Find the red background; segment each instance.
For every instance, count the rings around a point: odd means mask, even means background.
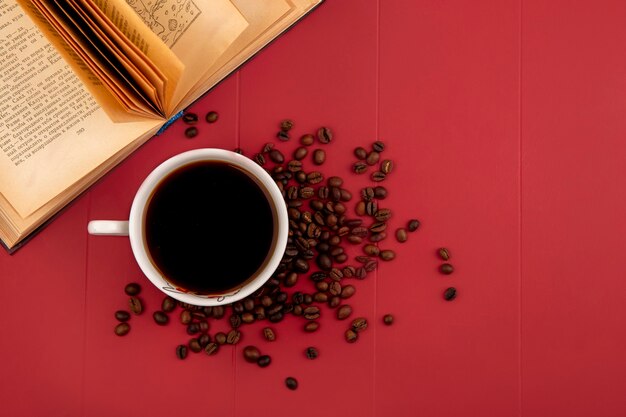
[[[0,253],[0,414],[8,416],[358,416],[626,416],[626,321],[624,249],[626,245],[626,188],[624,184],[626,152],[626,4],[622,1],[330,0],[191,108],[200,114],[217,109],[221,119],[214,125],[200,124],[200,137],[185,140],[181,121],[151,141],[88,192],[14,256]],[[352,149],[380,138],[389,145],[384,154],[396,160],[396,170],[385,185],[391,190],[386,205],[395,210],[392,227],[416,216],[424,225],[404,246],[389,238],[382,245],[396,250],[399,257],[362,282],[351,302],[357,313],[370,319],[370,327],[353,346],[341,340],[345,325],[327,314],[318,333],[305,334],[294,316],[277,325],[278,341],[272,344],[262,341],[259,324],[246,328],[241,343],[211,358],[199,353],[179,362],[173,348],[189,339],[181,325],[155,326],[149,314],[132,319],[133,330],[125,339],[113,336],[113,311],[125,307],[124,285],[131,280],[144,283],[143,297],[150,312],[159,306],[162,295],[141,276],[125,238],[89,237],[85,231],[89,219],[126,219],[134,192],[145,175],[165,158],[197,147],[244,148],[249,155],[273,137],[282,118],[295,120],[294,137],[326,125],[336,133],[323,171],[348,176]],[[264,370],[241,360],[241,348],[255,343],[275,360]],[[448,278],[438,274],[435,250],[443,244],[451,249],[456,272]],[[459,289],[459,297],[449,304],[441,299],[442,291],[451,284]],[[321,357],[311,362],[301,353],[309,344],[319,347]],[[296,376],[301,387],[293,393],[284,387],[285,376]],[[389,311],[398,318],[392,328],[381,325],[380,317]],[[349,179],[351,188],[365,186],[366,178]]]

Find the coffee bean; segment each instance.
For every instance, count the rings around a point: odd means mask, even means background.
[[[272,149],[269,153],[269,156],[272,161],[278,164],[282,164],[284,161],[284,157],[283,155],[280,151],[276,149]]]
[[[373,150],[380,153],[380,152],[384,151],[385,147],[384,143],[381,141],[375,141],[372,146]]]
[[[394,321],[394,317],[390,314],[387,314],[383,316],[383,323],[386,325],[392,325]]]
[[[386,188],[382,186],[377,186],[373,188],[374,198],[380,199],[381,200],[386,198],[388,193]]]
[[[360,267],[358,268],[357,268],[354,276],[358,279],[362,279],[366,278],[367,272],[365,268],[364,267]]]
[[[360,332],[368,328],[368,323],[366,319],[362,317],[358,318],[354,319],[351,324],[352,329],[357,332]]]
[[[356,236],[363,238],[367,236],[368,234],[368,230],[366,227],[360,226],[358,226],[354,228],[349,232],[353,235]]]
[[[279,140],[284,142],[289,140],[290,138],[287,132],[280,130],[276,135],[276,136]]]
[[[219,346],[216,342],[211,342],[206,345],[204,349],[205,353],[210,356],[213,355],[214,355],[218,352],[220,344]]]
[[[124,336],[129,333],[130,329],[130,325],[128,323],[124,322],[117,325],[116,324],[114,331],[117,336]]]
[[[183,115],[182,119],[185,124],[190,124],[188,125],[196,124],[198,121],[198,116],[196,113],[188,112]]]
[[[341,294],[342,288],[341,284],[337,281],[332,281],[334,282],[331,282],[328,289],[330,293],[331,294],[335,296]]]
[[[309,320],[314,320],[320,317],[320,311],[319,307],[315,306],[309,306],[303,310],[303,314],[306,319]]]
[[[372,173],[370,177],[372,181],[379,182],[384,180],[386,176],[383,172],[379,171],[376,171]]]
[[[309,294],[304,294],[303,302],[304,304],[309,305],[313,302],[312,296]]]
[[[398,228],[396,231],[396,238],[398,242],[403,243],[407,241],[408,237],[406,229],[402,228]]]
[[[382,172],[387,175],[392,171],[394,166],[393,161],[389,160],[385,160],[381,163],[380,168],[381,172]]]
[[[439,254],[440,258],[446,261],[450,259],[450,254],[448,249],[446,248],[440,248],[438,251],[438,256]]]
[[[207,344],[211,342],[210,337],[207,333],[203,334],[198,337],[198,341],[200,345],[202,348],[206,347]],[[217,339],[217,338],[220,333],[216,334],[216,341]]]
[[[374,216],[377,221],[381,221],[381,222],[389,220],[392,216],[392,210],[385,208],[384,208],[377,210]]]
[[[308,153],[308,150],[304,147],[299,147],[294,151],[293,156],[294,159],[299,161],[305,158]]]
[[[274,144],[270,142],[268,142],[263,146],[262,151],[263,153],[267,153],[271,151],[274,147]],[[282,172],[282,167],[280,166],[278,167],[276,167],[274,171],[275,173],[279,173]]]
[[[115,312],[115,318],[120,322],[125,322],[129,320],[130,318],[131,317],[129,312],[123,310],[119,310]]]
[[[236,328],[240,327],[241,323],[241,318],[238,314],[234,314],[229,317],[229,319],[230,325],[232,329],[236,329]]]
[[[420,226],[420,224],[419,220],[415,219],[411,219],[413,220],[409,220],[407,225],[407,229],[409,232],[413,232],[417,230]]]
[[[394,259],[395,257],[395,252],[392,250],[382,250],[380,253],[379,257],[384,261],[390,261]]]
[[[341,298],[338,296],[333,296],[329,298],[328,303],[329,308],[334,308],[338,307],[341,303]]]
[[[245,360],[250,363],[256,363],[261,355],[260,351],[257,347],[253,346],[247,346],[243,349],[242,353]]]
[[[337,313],[337,319],[342,320],[343,320],[347,318],[352,314],[352,310],[351,306],[347,305],[343,305],[338,308]]]
[[[379,161],[380,155],[378,152],[374,151],[369,153],[366,159],[366,163],[371,166],[376,164]]]
[[[213,111],[211,111],[207,113],[205,118],[206,122],[210,123],[214,123],[218,120],[219,116],[217,112]]]
[[[322,252],[317,258],[317,265],[324,271],[329,271],[332,269],[333,263],[330,257]]]
[[[189,350],[190,350],[195,353],[202,351],[202,347],[199,342],[197,338],[192,338],[188,343]]]
[[[295,272],[290,272],[286,277],[283,283],[284,283],[285,287],[292,287],[295,285],[296,285],[298,278],[298,274]]]
[[[188,350],[187,346],[181,344],[176,347],[176,355],[178,359],[183,360],[187,357],[188,354]]]
[[[319,355],[319,354],[318,350],[314,347],[309,347],[305,350],[305,354],[307,358],[312,360],[316,359]]]
[[[269,327],[265,327],[263,330],[263,334],[265,339],[268,341],[272,342],[276,340],[276,335],[273,329]]]
[[[358,160],[365,160],[367,157],[367,151],[362,147],[358,147],[354,149],[354,154]]]
[[[222,332],[219,332],[215,334],[215,341],[220,345],[222,345],[226,343],[227,338],[226,334]]]
[[[186,328],[186,330],[187,334],[192,335],[196,334],[200,332],[200,327],[199,323],[191,322],[193,323],[188,324]]]
[[[241,337],[241,333],[237,330],[234,329],[227,333],[226,343],[230,344],[234,344],[238,343]]]
[[[374,243],[380,242],[386,238],[386,234],[385,232],[381,232],[379,233],[374,233],[370,236],[369,240]]]
[[[375,195],[374,188],[370,187],[366,187],[361,190],[361,196],[364,201],[367,202],[373,199]]]
[[[355,294],[356,290],[356,288],[352,285],[347,285],[343,287],[341,291],[340,297],[344,299],[347,299],[351,297]]]
[[[363,251],[366,255],[371,256],[378,256],[380,252],[380,250],[376,245],[370,244],[368,244],[363,247]]]
[[[356,206],[355,209],[356,214],[360,216],[364,216],[365,214],[365,208],[366,206],[364,201],[359,201]]]
[[[257,365],[261,367],[266,367],[270,365],[271,361],[271,357],[268,355],[263,355],[259,357],[257,361]]]
[[[301,144],[305,146],[309,146],[313,144],[314,143],[314,139],[313,135],[309,134],[304,134],[300,139]]]
[[[371,261],[366,262],[363,267],[364,268],[366,272],[370,272],[374,271],[377,267],[378,266],[378,262],[374,260],[369,260]]]
[[[319,172],[315,171],[308,174],[307,175],[307,182],[310,184],[317,184],[321,182],[324,178],[322,174]]]
[[[343,180],[341,177],[335,176],[331,176],[333,177],[328,178],[327,183],[329,187],[341,187],[343,184]]]
[[[247,324],[251,323],[255,321],[255,317],[253,313],[249,312],[244,312],[243,314],[242,312],[241,318],[242,322]]]
[[[161,311],[157,311],[153,313],[153,318],[156,323],[157,324],[163,326],[168,324],[169,322],[169,316],[163,312]]]
[[[292,377],[287,377],[285,381],[285,383],[288,389],[292,390],[296,390],[298,387],[298,383],[296,379]]]
[[[309,268],[309,264],[303,259],[299,258],[294,261],[293,267],[295,271],[299,272],[304,273],[308,272]]]
[[[139,295],[141,291],[141,287],[139,284],[135,283],[130,283],[126,285],[124,290],[126,294],[130,296],[134,296]]]
[[[387,225],[385,222],[381,221],[372,224],[369,229],[371,233],[379,233],[384,231],[385,230],[386,230]]]
[[[366,163],[362,162],[356,162],[355,164],[354,162],[352,169],[354,173],[358,174],[362,174],[366,172],[368,167]]]
[[[136,315],[140,315],[141,314],[143,310],[143,306],[141,300],[138,298],[133,296],[129,298],[129,308],[132,313]]]
[[[255,153],[254,159],[257,164],[261,166],[265,165],[266,161],[265,158],[262,153],[257,153],[256,155]]]
[[[454,268],[451,264],[447,263],[445,263],[440,266],[439,271],[443,274],[448,275],[453,273],[454,272]]]
[[[376,202],[374,201],[367,201],[365,206],[366,214],[371,215],[369,216],[374,216],[375,214],[378,210],[378,206]]]
[[[354,244],[358,244],[362,243],[362,238],[358,236],[350,235],[346,238],[349,243]]]
[[[341,280],[343,277],[343,273],[340,269],[336,268],[332,268],[330,272],[329,273],[329,277],[335,281],[335,282]]]
[[[163,299],[161,307],[163,311],[166,312],[170,312],[174,310],[176,306],[176,301],[171,297],[167,296]]]
[[[353,343],[357,341],[358,337],[358,333],[351,329],[348,329],[345,333],[345,340],[349,343]]]
[[[189,139],[196,137],[198,135],[198,131],[197,127],[193,126],[192,127],[188,127],[184,132],[185,137]]]
[[[243,304],[244,308],[246,311],[250,311],[254,310],[255,303],[253,298],[249,297],[248,297],[243,300]]]
[[[315,302],[323,303],[328,301],[328,297],[329,298],[327,294],[323,292],[316,292],[313,296]]]
[[[325,127],[321,127],[318,131],[317,133],[318,141],[323,144],[327,144],[331,142],[333,138],[332,132],[331,132],[329,128]]]
[[[315,332],[319,327],[319,323],[316,321],[313,321],[306,323],[304,327],[305,332]]]
[[[181,313],[180,318],[181,323],[184,324],[188,324],[191,322],[192,318],[192,316],[191,311],[187,310],[183,310]]]
[[[316,149],[313,153],[313,161],[315,165],[321,165],[325,162],[326,156],[326,152],[320,149]]]
[[[213,309],[212,313],[214,318],[219,319],[223,317],[225,313],[225,310],[223,306],[214,306]]]
[[[446,301],[451,301],[456,298],[457,292],[457,291],[454,287],[450,287],[445,290],[443,296]]]
[[[320,272],[316,272],[310,275],[310,279],[316,282],[319,281],[321,281],[328,277],[328,274],[324,272],[318,271]]]
[[[281,130],[286,132],[292,129],[294,125],[294,122],[291,120],[287,119],[282,121],[281,120],[280,128]]]
[[[352,266],[346,266],[348,267],[344,267],[342,271],[343,273],[345,278],[350,278],[354,276],[356,271],[356,269]]]

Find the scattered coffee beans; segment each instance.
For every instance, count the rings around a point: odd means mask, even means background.
[[[400,228],[396,230],[396,240],[401,243],[403,243],[407,241],[408,237],[406,229],[402,228]]]
[[[205,117],[206,122],[210,123],[214,123],[218,120],[219,116],[218,113],[214,111],[211,111],[207,113]]]
[[[254,363],[256,363],[261,355],[260,351],[257,347],[253,346],[246,346],[243,350],[243,354],[244,358],[247,362]]]
[[[198,121],[198,116],[196,113],[188,112],[183,115],[183,122],[186,124],[192,125],[197,123]]]
[[[188,356],[188,350],[187,346],[181,344],[176,347],[176,355],[178,359],[183,360]]]
[[[285,381],[286,386],[291,390],[296,390],[298,387],[298,383],[296,379],[292,377],[287,377]]]
[[[140,315],[141,314],[143,310],[143,306],[141,300],[138,298],[133,296],[129,298],[129,307],[132,313],[136,315]]]
[[[448,249],[446,248],[441,248],[438,250],[438,254],[441,259],[445,261],[449,260],[450,258],[450,254]]]
[[[266,340],[272,342],[276,340],[276,335],[273,329],[269,327],[265,327],[263,330],[263,334]]]
[[[407,229],[409,232],[413,232],[417,230],[420,226],[420,222],[416,219],[412,219],[411,221],[410,219],[407,225]]]
[[[193,126],[191,126],[186,129],[184,133],[187,138],[189,139],[193,138],[197,136],[199,132],[197,127]]]
[[[451,301],[456,298],[457,292],[457,291],[454,287],[450,287],[445,290],[443,296],[446,301]]]
[[[129,333],[130,329],[130,325],[128,323],[124,322],[123,323],[119,323],[115,328],[115,334],[118,336],[124,336]]]
[[[130,296],[134,296],[139,295],[141,291],[141,287],[139,284],[135,283],[130,283],[126,285],[124,290],[126,294]]]
[[[131,317],[129,312],[122,310],[120,310],[115,312],[115,318],[120,322],[125,322],[129,320],[130,318]]]
[[[281,131],[287,132],[288,131],[292,129],[294,125],[294,122],[291,120],[288,119],[281,121],[280,127]]]
[[[357,341],[358,337],[358,333],[356,332],[352,329],[348,329],[345,333],[344,335],[345,339],[348,343],[353,343]]]
[[[326,155],[324,151],[320,149],[316,149],[313,153],[313,161],[315,165],[321,165],[325,162],[326,156]]]
[[[271,361],[271,357],[268,355],[263,355],[259,357],[257,361],[257,365],[261,367],[266,367],[270,365]]]
[[[394,318],[391,314],[387,314],[383,316],[383,322],[385,325],[389,325],[393,324],[394,320]]]
[[[156,323],[157,324],[163,326],[169,323],[169,317],[168,315],[161,311],[157,311],[153,313],[153,318]]]
[[[454,268],[451,264],[447,263],[444,263],[439,267],[439,271],[443,274],[448,275],[452,274],[454,272]]]

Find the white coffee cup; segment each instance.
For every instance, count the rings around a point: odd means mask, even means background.
[[[272,275],[282,259],[288,238],[288,215],[284,200],[276,183],[266,171],[253,161],[237,153],[225,150],[208,148],[188,151],[177,155],[165,161],[150,173],[140,186],[133,200],[128,221],[99,220],[89,221],[88,232],[93,235],[106,235],[129,236],[133,254],[142,271],[155,286],[169,296],[186,303],[203,306],[212,306],[228,304],[244,298],[259,289]],[[199,161],[221,162],[236,166],[260,184],[271,206],[275,225],[272,247],[261,269],[241,286],[226,293],[214,294],[197,294],[174,286],[155,266],[151,260],[145,241],[144,230],[146,209],[155,188],[167,176],[181,167]]]

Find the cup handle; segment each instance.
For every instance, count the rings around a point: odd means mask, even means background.
[[[93,220],[88,223],[88,230],[89,234],[94,235],[124,236],[129,236],[129,221],[98,220]]]

